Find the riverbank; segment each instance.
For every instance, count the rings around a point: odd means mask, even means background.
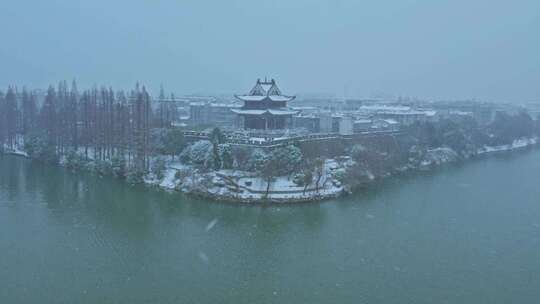
[[[477,154],[480,155],[500,152],[504,152],[522,149],[530,146],[537,145],[539,141],[538,137],[534,137],[530,138],[527,138],[514,140],[513,144],[494,146],[485,146],[477,151]]]
[[[355,163],[348,156],[337,159],[325,159],[321,174],[317,182],[313,181],[307,185],[299,186],[291,176],[278,176],[268,180],[261,177],[251,172],[236,170],[202,170],[194,166],[172,161],[168,162],[160,177],[153,173],[149,173],[144,176],[142,181],[147,185],[168,191],[177,191],[190,195],[220,201],[249,204],[266,203],[295,203],[326,200],[348,194],[353,191],[352,183],[343,179],[344,172],[351,169]],[[395,175],[410,172],[431,170],[443,164],[455,162],[477,156],[483,156],[495,153],[509,152],[537,145],[539,141],[536,137],[515,140],[512,144],[497,146],[484,146],[473,153],[464,157],[447,147],[443,147],[429,150],[419,159],[411,160],[406,164],[376,175],[368,170],[362,174],[366,177],[361,187],[369,187],[376,182]],[[18,145],[13,148],[3,146],[3,153],[29,158],[29,154]],[[58,164],[66,166],[66,158],[62,157]],[[91,166],[85,166],[82,170]]]
[[[247,203],[269,202],[274,203],[292,203],[325,200],[352,193],[353,189],[350,184],[337,178],[337,174],[352,167],[353,163],[348,157],[344,161],[338,161],[334,159],[326,159],[324,173],[324,186],[320,189],[311,188],[306,191],[302,191],[302,187],[295,186],[293,182],[286,177],[280,177],[273,183],[270,192],[266,195],[263,189],[266,183],[260,178],[252,176],[242,176],[242,172],[232,171],[216,172],[212,177],[214,187],[194,191],[197,195],[216,200]],[[461,161],[466,161],[471,158],[498,153],[510,152],[538,145],[538,137],[516,139],[512,144],[496,146],[485,146],[472,153],[461,155],[450,148],[443,147],[427,150],[422,159],[411,161],[407,164],[375,176],[372,172],[366,171],[367,181],[362,187],[369,187],[376,183],[392,176],[406,174],[418,171],[429,171],[445,164]],[[238,186],[248,180],[250,185],[257,185],[255,190],[241,185],[238,192]],[[236,179],[236,183],[230,181]]]

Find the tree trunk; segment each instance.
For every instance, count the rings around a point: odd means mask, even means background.
[[[319,184],[322,177],[322,174],[318,174],[317,176],[316,185],[316,190],[318,193],[319,189]]]
[[[267,179],[267,185],[266,190],[265,197],[268,198],[270,188],[271,182],[270,178],[268,181]]]

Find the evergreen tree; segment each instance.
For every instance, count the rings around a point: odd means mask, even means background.
[[[25,86],[22,93],[22,134],[27,135],[35,130],[37,118],[37,108],[35,96],[33,93],[29,93]]]
[[[164,140],[163,139],[165,153],[171,156],[172,160],[174,160],[175,156],[180,154],[183,149],[184,149],[186,144],[183,132],[179,129],[171,129],[166,132]]]
[[[5,97],[4,108],[3,110],[5,122],[5,135],[7,143],[10,148],[14,148],[16,141],[16,137],[18,129],[18,120],[19,114],[16,96],[14,89],[10,86]]]
[[[213,129],[209,137],[210,141],[216,144],[221,144],[225,143],[226,139],[225,135],[223,133],[220,129],[216,127],[216,128]]]
[[[232,169],[233,167],[234,160],[233,158],[231,146],[228,144],[220,144],[218,147],[220,159],[221,161],[221,168],[226,169]]]
[[[40,113],[40,124],[41,129],[45,132],[45,136],[46,142],[50,145],[55,146],[57,143],[57,123],[56,100],[56,94],[55,90],[53,86],[49,86],[45,100]]]
[[[70,143],[73,149],[78,150],[79,146],[79,130],[78,126],[79,118],[79,96],[75,80],[73,80],[71,88],[69,95],[67,114],[68,128],[70,136]]]
[[[5,101],[4,94],[1,90],[0,93],[0,151],[3,151],[4,144],[5,142],[7,125],[6,122],[6,118]]]

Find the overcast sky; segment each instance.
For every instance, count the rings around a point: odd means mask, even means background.
[[[472,98],[497,101],[521,101],[540,100],[540,0],[478,0],[418,1],[408,0],[274,0],[97,0],[87,1],[65,0],[0,0],[0,87],[11,84],[44,87],[59,80],[76,78],[81,87],[105,84],[120,88],[131,88],[137,80],[156,90],[162,82],[167,90],[179,94],[202,93],[245,93],[258,77],[276,78],[285,93],[298,94],[325,92],[341,96],[371,96],[379,93],[439,99],[455,99]]]

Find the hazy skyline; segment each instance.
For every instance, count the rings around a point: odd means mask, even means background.
[[[179,94],[202,93],[229,94],[246,92],[257,78],[276,78],[286,94],[323,93],[343,95],[346,87],[349,96],[368,96],[380,93],[438,99],[459,99],[472,98],[495,101],[540,101],[540,2],[532,0],[526,1],[410,1],[296,0],[258,1],[238,0],[224,1],[120,0],[114,1],[22,0],[2,2],[0,13],[2,44],[0,51],[0,88],[12,85],[45,88],[48,84],[75,78],[82,87],[103,84],[125,89],[132,88],[137,80],[155,92],[162,82],[166,90]]]

